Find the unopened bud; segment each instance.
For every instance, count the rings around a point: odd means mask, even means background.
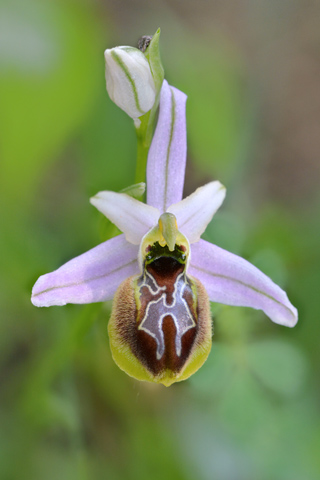
[[[108,93],[112,101],[136,121],[140,117],[146,113],[153,107],[156,96],[156,89],[154,81],[148,61],[142,52],[138,49],[127,46],[123,46],[105,50],[106,70],[106,84]]]

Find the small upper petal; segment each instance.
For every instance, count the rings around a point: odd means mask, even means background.
[[[103,243],[83,254],[71,260],[55,271],[42,276],[38,279],[33,288],[31,301],[36,306],[41,306],[64,305],[68,303],[84,304],[109,300],[113,298],[114,294],[121,282],[130,276],[139,273],[139,268],[137,260],[138,252],[138,247],[127,242],[124,235],[120,235]]]
[[[171,204],[178,202],[182,199],[185,172],[187,147],[186,138],[186,94],[171,86],[164,79],[161,91],[159,117],[157,125],[149,151],[147,167],[147,203],[159,209],[161,213],[165,212]]]
[[[168,212],[173,213],[176,217],[179,229],[188,239],[190,243],[198,242],[202,234],[215,213],[222,203],[225,197],[226,191],[225,187],[218,181],[213,181],[199,188],[192,194],[181,201],[169,207]]]
[[[210,300],[216,302],[230,305],[245,306],[263,310],[268,317],[274,322],[286,326],[292,327],[297,323],[298,317],[296,308],[291,304],[285,292],[268,277],[253,265],[242,258],[201,239],[200,241],[191,246],[191,261],[189,269],[189,273],[200,280],[207,290]]]
[[[109,191],[102,191],[90,199],[90,202],[101,212],[108,218],[125,234],[127,241],[135,245],[139,245],[143,236],[153,227],[157,224],[160,214],[159,210],[149,205],[147,205],[137,200],[126,194]]]

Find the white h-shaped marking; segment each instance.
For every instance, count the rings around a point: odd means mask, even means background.
[[[174,286],[173,299],[172,304],[168,304],[166,300],[166,293],[163,293],[157,300],[153,300],[148,303],[145,314],[138,328],[144,331],[155,339],[157,346],[157,360],[161,359],[165,350],[164,336],[162,328],[163,320],[165,316],[170,315],[174,322],[176,330],[175,345],[177,356],[181,356],[181,338],[189,329],[196,326],[188,305],[186,301],[183,297],[183,293],[187,282],[183,280],[184,273],[181,273],[176,279]],[[163,290],[167,287],[159,287],[152,275],[146,272],[156,289],[155,293],[147,283],[148,279],[144,276],[144,281],[139,288],[146,286],[153,295]]]

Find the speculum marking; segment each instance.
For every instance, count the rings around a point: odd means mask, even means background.
[[[169,315],[172,319],[174,323],[176,331],[175,342],[175,348],[177,356],[180,357],[181,353],[181,340],[184,334],[191,328],[195,327],[196,325],[188,304],[183,295],[187,282],[184,272],[180,273],[175,280],[171,304],[167,300],[168,294],[166,286],[160,287],[150,272],[146,272],[143,278],[143,283],[139,284],[141,295],[143,287],[147,287],[153,299],[149,301],[143,318],[138,328],[140,330],[142,330],[155,339],[157,346],[156,356],[157,360],[161,359],[165,351],[165,345],[163,329],[163,321],[165,317]],[[161,290],[164,290],[160,297],[158,296]]]

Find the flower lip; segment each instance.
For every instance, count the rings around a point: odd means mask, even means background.
[[[168,386],[175,382],[187,378],[198,369],[208,356],[211,344],[211,323],[209,301],[204,289],[196,279],[192,279],[186,275],[186,262],[180,260],[184,252],[176,247],[173,252],[169,250],[168,245],[162,246],[157,243],[149,247],[146,259],[151,251],[151,258],[145,261],[141,275],[127,280],[121,284],[116,294],[109,324],[109,336],[111,349],[115,362],[127,373],[141,380],[148,380]]]

